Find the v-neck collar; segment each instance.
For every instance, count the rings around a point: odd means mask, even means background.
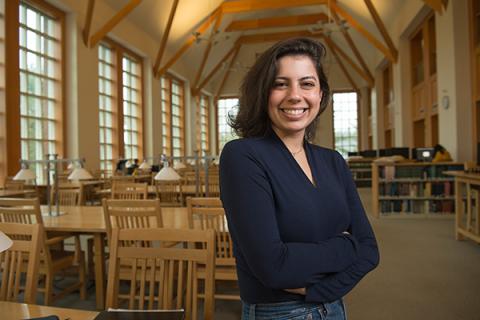
[[[314,161],[312,152],[311,151],[311,146],[305,138],[303,141],[303,146],[305,150],[306,157],[308,165],[309,165],[312,176],[313,181],[311,181],[284,143],[281,139],[275,132],[272,128],[266,135],[272,137],[280,146],[283,150],[286,155],[290,160],[288,161],[293,161],[296,167],[299,172],[304,178],[309,185],[314,188],[318,188],[318,177],[316,173],[315,166],[312,165]]]

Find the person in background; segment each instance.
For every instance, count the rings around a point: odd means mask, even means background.
[[[450,154],[441,144],[438,144],[434,146],[434,153],[433,157],[432,162],[445,162],[452,161],[452,158]]]
[[[231,125],[240,138],[227,143],[222,151],[220,163],[220,180],[221,196],[234,246],[242,307],[242,319],[310,319],[345,320],[346,313],[342,298],[355,287],[364,276],[379,264],[379,255],[376,239],[365,213],[347,164],[338,152],[311,144],[318,119],[329,103],[330,90],[322,65],[326,50],[320,42],[306,38],[296,38],[277,43],[262,54],[246,75],[242,83],[238,114],[230,119]]]
[[[136,157],[136,159],[134,159],[132,163],[127,169],[127,174],[130,175],[135,175],[137,170],[139,167],[139,161]]]

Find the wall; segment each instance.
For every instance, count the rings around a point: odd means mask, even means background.
[[[467,1],[451,1],[445,13],[437,18],[436,22],[437,34],[443,36],[437,38],[438,87],[439,106],[439,135],[440,143],[446,147],[456,161],[465,161],[474,159],[471,140],[473,139],[472,122],[472,108],[471,65],[469,44],[468,15]],[[449,97],[448,109],[442,105],[442,97]]]

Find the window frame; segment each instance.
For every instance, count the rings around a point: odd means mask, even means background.
[[[20,6],[24,5],[54,20],[59,24],[58,29],[59,38],[58,45],[59,55],[52,60],[60,65],[54,78],[58,80],[54,91],[56,95],[52,99],[55,103],[52,121],[55,128],[53,139],[45,139],[54,141],[54,152],[61,157],[67,154],[65,134],[65,102],[66,90],[65,86],[66,72],[65,64],[66,58],[66,33],[65,12],[42,0],[10,0],[5,2],[5,84],[5,124],[6,154],[6,174],[13,177],[20,168],[19,160],[22,156],[22,144],[21,123],[22,119],[20,105],[21,100],[20,71],[20,29],[25,27],[20,25]],[[41,73],[29,72],[29,74],[41,75],[43,80],[45,76]],[[29,160],[44,160],[45,154],[39,159],[35,158]],[[28,91],[24,91],[22,96],[27,96]],[[39,54],[44,60],[47,55]],[[42,182],[40,176],[37,182]],[[46,32],[41,35],[49,34]]]
[[[359,151],[360,149],[360,100],[359,98],[360,96],[358,92],[354,90],[334,90],[332,93],[332,102],[331,100],[332,108],[332,125],[333,135],[332,133],[333,141],[333,148],[338,151],[336,147],[335,121],[334,97],[335,94],[350,93],[355,93],[356,95],[356,108],[357,120],[356,118],[357,126],[357,150],[354,151]]]
[[[186,127],[185,106],[185,82],[169,73],[162,76],[160,84],[161,90],[162,141],[162,153],[169,157],[176,156],[186,156],[186,141],[185,139],[186,135],[185,131]],[[177,107],[179,111],[178,117],[179,119],[179,126],[174,126],[174,102],[173,84],[176,83],[179,87],[179,92],[178,97],[179,103]],[[180,139],[180,144],[179,148],[174,148],[174,139]],[[174,128],[179,128],[179,137],[174,137]],[[175,156],[175,149],[179,149],[179,154]]]
[[[112,168],[114,168],[115,161],[121,158],[125,158],[126,154],[124,136],[125,131],[124,124],[124,98],[123,91],[124,87],[123,82],[123,58],[126,56],[135,60],[139,65],[138,69],[140,73],[139,80],[139,102],[138,100],[140,116],[137,121],[137,127],[139,136],[137,140],[138,144],[138,151],[137,158],[144,157],[144,143],[145,139],[144,130],[145,121],[144,117],[145,113],[144,96],[145,91],[144,86],[143,58],[139,55],[113,40],[109,38],[105,38],[99,43],[110,48],[113,53],[113,64],[115,67],[113,71],[115,78],[115,86],[112,91],[114,97],[114,112],[116,116],[112,119],[113,123],[112,152]]]

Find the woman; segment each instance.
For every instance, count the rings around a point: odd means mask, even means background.
[[[452,161],[452,159],[450,153],[446,150],[447,149],[440,144],[438,144],[434,146],[434,153],[433,157],[432,162],[445,162]]]
[[[242,319],[346,319],[342,298],[370,271],[378,264],[379,256],[375,238],[359,198],[348,168],[341,155],[334,151],[316,146],[307,141],[313,138],[318,117],[328,104],[330,90],[322,66],[325,50],[321,43],[305,38],[298,38],[277,43],[260,56],[243,81],[238,114],[231,122],[232,127],[241,138],[227,143],[223,149],[220,164],[221,195],[234,245],[241,298],[243,303]]]

